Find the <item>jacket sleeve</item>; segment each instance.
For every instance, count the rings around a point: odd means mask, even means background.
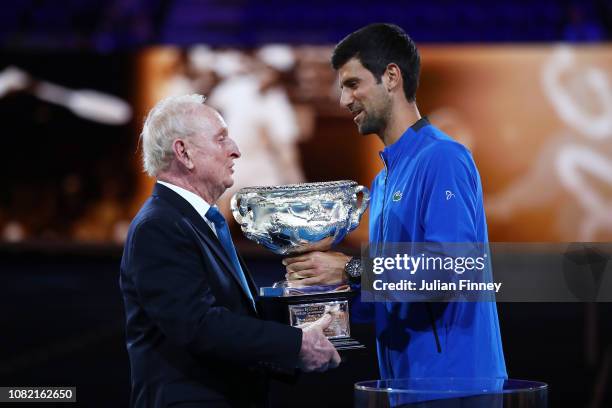
[[[148,316],[171,341],[197,355],[211,356],[218,359],[247,364],[264,364],[290,370],[296,367],[302,338],[301,330],[285,325],[238,314],[218,305],[205,274],[201,249],[179,220],[174,221],[163,218],[150,218],[141,222],[135,230],[131,242],[131,265],[129,273],[132,277],[140,301]]]
[[[478,183],[477,171],[470,154],[463,146],[455,143],[446,143],[430,153],[422,168],[425,170],[422,197],[421,218],[425,242],[451,243],[456,242],[477,242],[477,206],[483,204]]]
[[[424,233],[424,243],[420,244],[419,252],[435,259],[441,259],[446,263],[448,259],[453,259],[452,267],[433,266],[428,268],[426,274],[421,274],[424,280],[431,282],[455,283],[455,288],[459,287],[458,283],[459,279],[469,279],[477,282],[482,280],[486,275],[474,267],[473,261],[465,260],[482,256],[485,242],[479,242],[478,226],[479,218],[479,209],[482,205],[482,197],[477,170],[469,152],[465,147],[456,143],[444,143],[431,152],[423,168],[425,172],[422,194],[421,220]],[[460,290],[434,291],[421,292],[429,300],[444,301],[465,296],[466,292]]]

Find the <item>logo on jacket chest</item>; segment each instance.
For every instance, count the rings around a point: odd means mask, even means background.
[[[403,193],[402,191],[398,190],[393,194],[392,199],[393,202],[398,202],[402,199]]]

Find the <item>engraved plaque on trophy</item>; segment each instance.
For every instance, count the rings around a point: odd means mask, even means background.
[[[298,254],[337,244],[351,231],[356,228],[369,203],[369,190],[353,181],[334,181],[265,187],[248,187],[240,190],[231,198],[231,207],[233,215],[247,238],[260,244],[277,254],[284,255]],[[329,312],[335,318],[324,333],[339,350],[364,347],[359,342],[350,337],[349,302],[355,294],[347,284],[294,287],[287,281],[276,282],[272,288],[260,288],[260,300],[275,305],[274,318],[297,327],[305,325],[320,318],[323,314]]]
[[[336,316],[328,328],[324,329],[324,334],[331,339],[350,337],[350,326],[348,320],[348,300],[340,300],[336,301],[289,305],[290,324],[293,326],[301,326],[316,321],[326,313],[331,312]]]

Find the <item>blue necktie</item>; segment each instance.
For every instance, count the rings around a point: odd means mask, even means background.
[[[237,273],[245,291],[252,303],[255,309],[255,304],[244,273],[239,262],[236,250],[232,241],[228,226],[222,214],[215,207],[211,206],[205,215],[207,219],[211,221],[215,227],[217,236],[223,247],[226,253],[229,257]]]

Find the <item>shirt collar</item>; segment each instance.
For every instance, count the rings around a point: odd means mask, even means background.
[[[170,183],[158,180],[156,182],[169,188],[178,194],[183,198],[190,204],[191,204],[201,217],[207,220],[205,216],[211,205],[199,196],[192,192],[180,187]]]
[[[411,154],[409,149],[416,145],[412,141],[417,132],[430,124],[430,123],[427,117],[422,117],[406,130],[397,141],[390,145],[385,147],[380,153],[380,155],[386,166],[391,166],[398,157]]]

